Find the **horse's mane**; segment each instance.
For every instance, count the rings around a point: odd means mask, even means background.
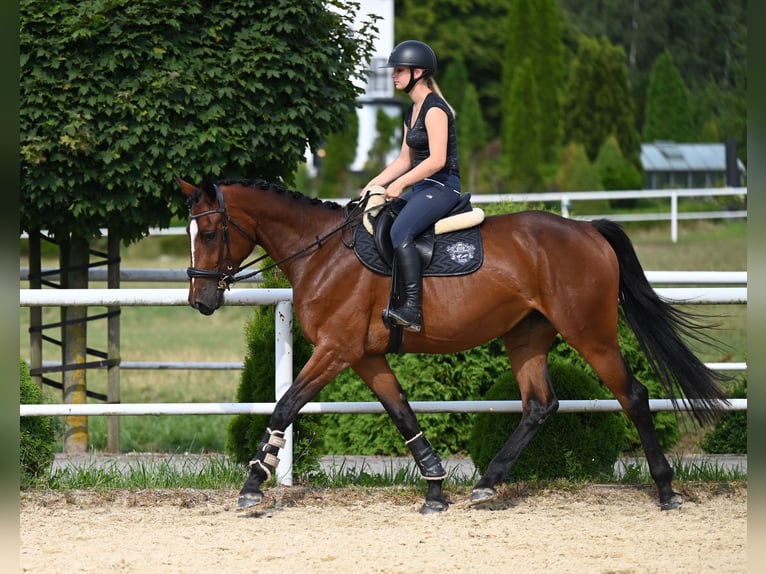
[[[282,185],[273,183],[260,179],[241,179],[237,180],[223,180],[216,183],[221,186],[237,185],[250,188],[257,187],[264,190],[315,206],[336,210],[340,210],[344,208],[338,203],[330,201],[325,201],[307,196],[297,191],[291,190]]]

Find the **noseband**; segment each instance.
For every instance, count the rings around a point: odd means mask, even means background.
[[[223,291],[228,289],[231,283],[236,281],[232,273],[233,267],[230,242],[229,223],[255,246],[257,241],[251,236],[227,214],[224,198],[219,185],[214,185],[218,207],[194,215],[190,214],[190,221],[212,214],[220,214],[222,239],[218,270],[214,271],[192,267],[187,267],[187,275],[190,279],[197,278],[216,279],[218,283],[218,290]],[[222,269],[225,251],[226,270]],[[265,256],[248,263],[251,265],[264,258]]]

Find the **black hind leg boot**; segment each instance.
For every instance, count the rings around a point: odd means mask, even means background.
[[[412,240],[406,240],[403,244],[395,249],[395,264],[402,279],[404,302],[400,307],[389,311],[389,317],[409,331],[420,332],[422,323],[422,266],[419,254]]]

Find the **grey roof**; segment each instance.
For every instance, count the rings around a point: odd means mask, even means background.
[[[724,143],[698,143],[690,144],[665,141],[657,141],[657,142],[641,144],[641,161],[645,171],[705,171],[726,172],[726,152]],[[744,165],[738,158],[738,165],[740,170],[744,170]]]

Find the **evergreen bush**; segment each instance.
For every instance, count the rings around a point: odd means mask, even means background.
[[[53,449],[55,437],[53,423],[51,417],[20,417],[20,481],[23,485],[49,473],[54,457]],[[42,404],[42,391],[31,379],[28,366],[22,358],[20,364],[20,404]]]
[[[395,355],[388,358],[409,401],[446,400],[478,400],[499,376],[510,368],[502,343],[499,339],[471,350],[445,355]],[[332,414],[323,416],[324,451],[330,454],[405,455],[410,454],[402,437],[387,415]],[[465,413],[418,414],[421,428],[437,452],[443,456],[467,452],[467,440],[473,423],[472,415]],[[320,395],[321,401],[376,401],[375,396],[351,370],[342,373]]]
[[[626,436],[626,426],[618,413],[600,413],[570,413],[553,415],[546,423],[521,455],[511,472],[509,479],[595,478],[612,475],[613,465],[622,451]],[[469,442],[469,452],[475,466],[483,473],[492,459],[504,444],[521,420],[521,414],[479,413],[476,418]],[[576,399],[611,399],[610,393],[592,377],[561,358],[552,355],[549,361],[550,376],[559,400]],[[488,400],[520,400],[520,395],[518,386],[512,373],[506,373],[492,386],[484,398]]]
[[[714,427],[704,438],[700,444],[703,451],[707,453],[724,454],[747,454],[747,411],[734,411],[722,415]],[[743,377],[732,393],[732,398],[747,398],[747,379]]]
[[[478,400],[486,398],[485,393],[503,375],[511,371],[502,341],[497,339],[474,349],[447,355],[394,355],[388,359],[410,401],[440,400]],[[322,417],[323,452],[327,454],[405,455],[409,453],[401,436],[387,415],[329,414]],[[469,453],[469,437],[474,427],[474,415],[463,413],[418,414],[420,426],[437,452],[442,456]],[[651,398],[665,398],[664,391],[639,347],[635,336],[622,318],[619,324],[618,337],[626,361],[640,382],[646,386]],[[319,396],[320,401],[375,401],[375,397],[359,378],[351,370],[341,373]],[[676,414],[672,412],[659,412],[652,415],[661,448],[667,449],[677,442],[680,435]],[[598,381],[596,374],[575,350],[558,338],[551,351],[549,361],[555,358],[572,365],[573,370],[586,373],[591,379]],[[628,454],[642,449],[636,428],[624,413],[615,413],[625,429],[625,439],[621,445]],[[600,383],[605,398],[613,399],[611,392]],[[570,397],[574,399],[589,398],[589,394]]]

